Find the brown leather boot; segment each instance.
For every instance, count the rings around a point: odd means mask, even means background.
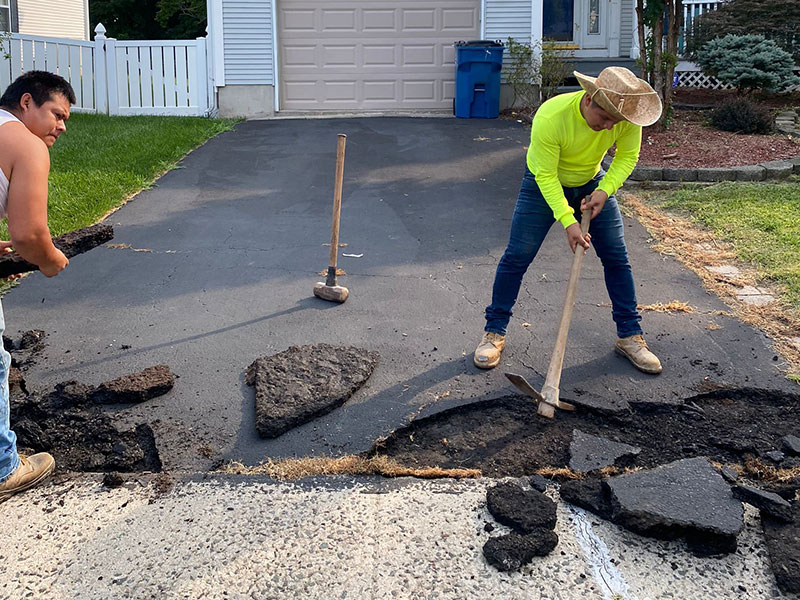
[[[662,366],[658,358],[649,349],[642,335],[637,334],[632,336],[618,339],[615,346],[615,351],[619,354],[628,358],[633,365],[638,369],[646,373],[653,374],[659,374],[662,370]]]
[[[28,457],[20,455],[20,463],[18,467],[7,480],[0,484],[0,504],[15,494],[23,491],[37,485],[53,473],[55,466],[55,462],[53,458],[50,454],[42,452]]]
[[[489,369],[493,368],[499,363],[501,355],[505,345],[505,336],[492,332],[484,332],[482,339],[475,351],[473,361],[476,367],[483,369]]]

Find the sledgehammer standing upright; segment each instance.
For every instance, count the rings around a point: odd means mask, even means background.
[[[337,284],[337,262],[339,239],[339,230],[344,162],[346,138],[346,134],[338,134],[337,149],[337,158],[335,178],[334,201],[332,223],[332,233],[330,255],[330,264],[325,282],[317,282],[314,286],[313,291],[314,295],[324,300],[342,303],[346,301],[349,296],[349,289]]]

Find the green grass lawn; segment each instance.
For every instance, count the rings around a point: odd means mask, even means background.
[[[51,151],[51,165],[48,212],[50,230],[53,236],[95,223],[110,210],[120,205],[133,194],[148,187],[164,172],[174,167],[181,158],[208,139],[233,127],[235,120],[197,118],[189,117],[112,117],[101,115],[73,114],[67,124],[67,130],[57,141]],[[4,220],[0,228],[0,239],[8,239],[7,227]]]
[[[660,198],[654,194],[649,197],[666,209],[685,214],[718,234],[721,239],[732,243],[736,253],[741,259],[757,266],[768,279],[785,285],[788,291],[787,299],[795,308],[800,308],[800,183],[748,184],[725,183],[702,189],[684,189]]]

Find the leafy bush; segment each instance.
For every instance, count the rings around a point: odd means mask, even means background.
[[[725,101],[712,112],[711,119],[712,125],[720,130],[746,134],[766,134],[771,132],[773,125],[770,113],[765,109],[757,106],[744,98],[736,98]]]
[[[545,41],[541,48],[540,67],[540,73],[542,101],[545,101],[557,94],[557,90],[573,72],[573,65],[571,61],[575,54],[570,50],[566,50],[551,42]]]
[[[547,41],[542,44],[533,45],[526,42],[519,42],[509,37],[506,44],[508,55],[505,68],[506,81],[512,86],[515,98],[514,105],[518,101],[522,107],[532,109],[556,94],[558,88],[572,72],[571,60],[573,53]]]
[[[777,46],[772,40],[766,40],[762,35],[747,35],[741,36],[730,34],[722,38],[710,41],[697,53],[697,60],[703,72],[736,87],[741,93],[759,89],[770,91],[782,91],[800,82],[793,72],[794,62],[791,55]]]
[[[686,50],[689,58],[696,59],[696,53],[710,40],[723,37],[728,34],[744,35],[749,34],[758,34],[774,41],[783,49],[793,55],[795,63],[800,64],[800,2],[796,0],[728,0],[718,6],[717,10],[711,10],[693,18],[687,29]]]

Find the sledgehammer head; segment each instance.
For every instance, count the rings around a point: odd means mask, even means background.
[[[314,286],[313,291],[314,295],[324,300],[340,303],[344,303],[349,298],[349,290],[345,287],[338,285],[328,285],[324,282],[317,282]]]

